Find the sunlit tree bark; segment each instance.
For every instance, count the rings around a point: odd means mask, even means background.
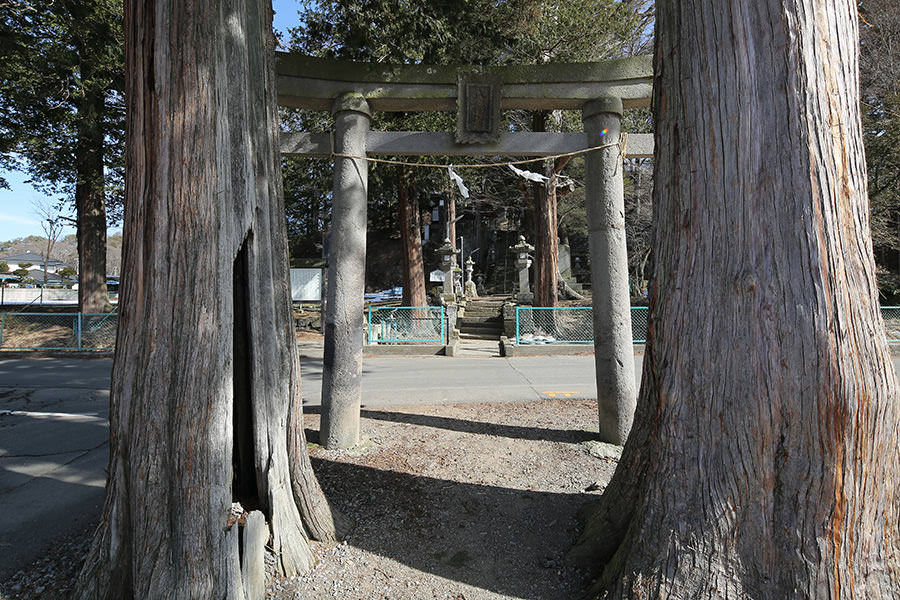
[[[880,317],[868,221],[866,179],[858,99],[857,3],[847,0],[670,0],[658,3],[654,94],[656,235],[650,330],[635,424],[616,473],[575,552],[599,570],[609,598],[897,599],[900,582],[898,388]]]
[[[110,452],[106,498],[101,523],[77,585],[75,598],[120,600],[126,598],[259,599],[264,543],[273,550],[281,573],[290,574],[308,569],[313,561],[308,538],[334,539],[334,523],[306,457],[300,408],[298,360],[290,310],[285,217],[281,197],[273,71],[270,3],[251,0],[230,0],[218,3],[126,1],[128,131],[125,242],[120,325],[111,387]]]

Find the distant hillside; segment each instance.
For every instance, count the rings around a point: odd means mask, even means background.
[[[31,236],[0,242],[0,260],[4,256],[31,252],[43,255],[47,246],[47,240],[44,236]],[[76,236],[73,234],[60,239],[56,243],[51,253],[52,258],[56,258],[77,269],[78,261]],[[107,275],[120,275],[122,236],[118,232],[109,236],[107,242]]]

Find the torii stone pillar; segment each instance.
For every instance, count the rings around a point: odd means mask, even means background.
[[[599,429],[601,441],[623,445],[632,425],[636,402],[636,394],[625,224],[623,169],[623,157],[619,145],[623,106],[620,98],[602,98],[586,103],[583,109],[583,122],[589,148],[613,143],[614,145],[586,154],[586,202],[591,260],[591,285],[592,289],[595,362],[599,411]]]
[[[352,447],[358,443],[361,399],[364,297],[367,217],[367,178],[368,164],[366,160],[335,157],[332,218],[332,226],[328,262],[327,308],[325,330],[322,393],[321,441],[325,447],[331,449]],[[366,149],[366,137],[370,128],[371,112],[366,99],[361,94],[349,93],[336,98],[332,111],[335,118],[334,153],[364,157]]]

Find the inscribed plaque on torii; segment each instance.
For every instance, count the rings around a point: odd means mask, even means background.
[[[500,105],[503,80],[501,73],[470,70],[458,72],[457,123],[455,142],[462,144],[493,143],[499,141],[501,116]]]

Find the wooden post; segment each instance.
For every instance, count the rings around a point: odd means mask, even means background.
[[[352,447],[358,443],[361,396],[363,329],[363,305],[365,270],[367,214],[367,160],[335,157],[332,234],[329,247],[327,303],[323,369],[321,439],[327,449]],[[371,113],[363,95],[350,93],[337,98],[333,107],[335,122],[334,149],[336,153],[364,157],[366,137],[369,129]]]
[[[594,338],[600,437],[603,441],[623,445],[632,424],[636,400],[636,390],[630,308],[627,254],[625,231],[623,175],[623,156],[619,146],[622,104],[619,98],[604,98],[588,102],[583,109],[583,120],[589,146],[611,145],[586,155],[586,202],[591,260]]]

